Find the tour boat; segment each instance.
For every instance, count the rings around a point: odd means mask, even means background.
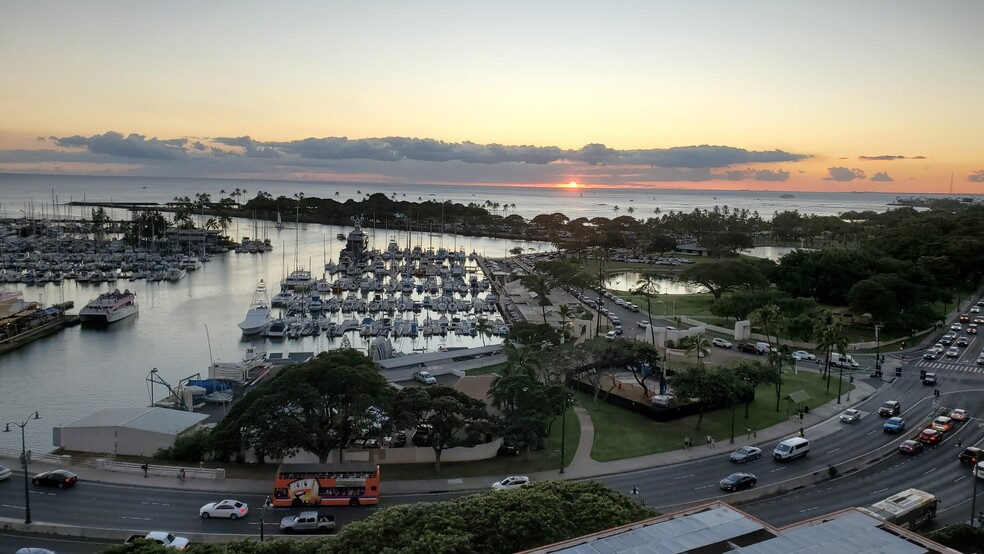
[[[270,305],[264,280],[261,279],[257,285],[245,318],[239,325],[244,335],[253,335],[262,332],[272,321],[270,314]]]
[[[134,294],[128,290],[121,292],[117,289],[111,292],[104,293],[91,301],[78,312],[82,324],[91,325],[107,325],[131,316],[137,314],[138,310]]]

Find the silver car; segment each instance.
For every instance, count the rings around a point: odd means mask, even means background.
[[[853,423],[859,421],[861,418],[861,412],[856,409],[848,409],[843,412],[839,416],[841,421],[847,423]]]
[[[730,460],[737,463],[744,463],[761,458],[762,449],[752,446],[744,446],[730,454]]]

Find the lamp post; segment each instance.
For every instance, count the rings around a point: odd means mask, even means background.
[[[36,420],[41,419],[37,411],[26,420],[19,423],[15,422],[8,422],[5,427],[4,432],[11,432],[10,425],[20,426],[22,438],[22,459],[24,475],[25,511],[25,524],[32,524],[30,504],[29,489],[28,465],[29,461],[26,448],[25,429],[28,424],[31,420]]]
[[[841,358],[838,364],[839,370],[838,389],[838,393],[837,404],[841,404],[842,379],[843,377],[843,368],[845,355],[842,351]]]
[[[565,459],[566,427],[566,411],[569,404],[573,403],[573,398],[570,394],[565,392],[563,396],[562,425],[562,440],[561,447],[560,468],[559,473],[563,475],[565,471],[564,466]]]
[[[260,541],[263,542],[265,537],[264,532],[264,517],[267,507],[271,504],[269,495],[267,496],[261,508],[259,521],[260,533]]]

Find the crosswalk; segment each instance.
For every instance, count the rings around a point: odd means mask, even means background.
[[[920,360],[910,365],[922,368],[932,369],[938,371],[957,371],[973,373],[984,373],[984,366],[946,362],[942,361]]]

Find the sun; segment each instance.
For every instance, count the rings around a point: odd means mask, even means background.
[[[567,188],[582,188],[583,185],[578,184],[576,181],[571,181],[566,184],[561,185],[562,187]]]

